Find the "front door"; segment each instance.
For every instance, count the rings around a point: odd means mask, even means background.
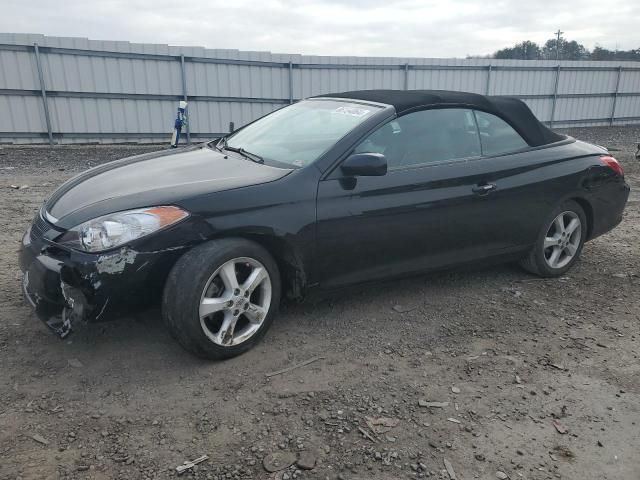
[[[398,118],[381,127],[354,149],[355,153],[370,152],[384,153],[389,165],[388,174],[378,177],[344,177],[339,168],[319,183],[317,217],[318,253],[321,283],[327,286],[370,280],[459,263],[487,256],[513,247],[513,237],[499,232],[510,220],[500,213],[512,216],[511,195],[500,192],[492,180],[495,176],[496,160],[483,158],[474,112],[464,109],[439,109],[415,112]]]

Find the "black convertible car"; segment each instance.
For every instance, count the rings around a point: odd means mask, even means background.
[[[516,99],[446,91],[356,91],[311,98],[280,109],[219,140],[181,150],[145,154],[98,166],[67,181],[46,201],[23,238],[21,257],[24,293],[40,317],[62,337],[68,334],[75,322],[102,320],[160,300],[168,330],[189,351],[208,358],[230,357],[247,350],[263,336],[275,317],[282,296],[301,297],[311,288],[325,288],[430,270],[478,260],[519,260],[528,271],[547,277],[562,275],[578,260],[583,244],[620,223],[629,192],[622,169],[606,149],[554,133],[539,122],[524,103]]]

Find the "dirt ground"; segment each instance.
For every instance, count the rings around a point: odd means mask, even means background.
[[[157,311],[80,329],[64,342],[51,335],[22,302],[17,254],[20,238],[44,198],[63,180],[91,165],[155,148],[142,146],[0,147],[0,260],[0,479],[127,479],[176,477],[175,466],[205,454],[210,457],[182,477],[204,479],[401,479],[405,478],[639,480],[640,468],[640,162],[634,158],[640,128],[572,129],[571,135],[609,147],[623,164],[633,191],[623,223],[612,232],[585,245],[582,261],[562,279],[541,280],[511,265],[443,273],[363,287],[286,306],[260,346],[238,358],[218,363],[199,360],[186,353],[168,336]],[[276,453],[285,465],[299,457],[299,464],[271,474],[264,469]],[[267,378],[267,374],[316,357],[323,357],[300,368]]]

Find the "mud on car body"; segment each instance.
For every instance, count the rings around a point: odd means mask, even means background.
[[[278,110],[221,139],[188,148],[137,156],[98,166],[67,181],[44,203],[23,239],[20,257],[25,295],[41,319],[61,336],[66,336],[79,321],[101,321],[159,301],[169,332],[189,351],[207,358],[227,358],[249,349],[267,332],[283,296],[300,297],[311,288],[330,288],[473,262],[518,261],[530,272],[549,277],[562,275],[578,260],[583,244],[619,224],[630,191],[620,165],[605,149],[556,134],[541,124],[521,100],[443,91],[359,91],[312,98]]]

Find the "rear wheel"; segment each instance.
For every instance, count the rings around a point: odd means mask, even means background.
[[[535,246],[526,258],[521,261],[521,265],[530,272],[543,277],[553,277],[562,275],[573,266],[580,256],[587,232],[587,222],[585,213],[581,206],[574,201],[567,201],[554,210],[545,223],[537,239]]]
[[[276,263],[266,250],[254,243],[241,239],[223,239],[210,242],[195,248],[183,256],[176,264],[168,277],[163,297],[163,317],[171,333],[183,347],[195,354],[206,358],[219,359],[233,357],[249,349],[266,333],[277,311],[280,298],[280,278]]]

